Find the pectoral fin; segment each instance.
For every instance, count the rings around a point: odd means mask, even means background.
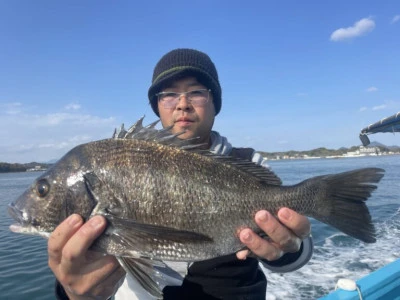
[[[214,240],[206,235],[191,231],[177,229],[158,225],[146,224],[131,220],[119,218],[111,215],[105,216],[109,220],[110,224],[114,229],[114,233],[121,237],[127,241],[131,241],[135,244],[144,240],[149,240],[166,241],[178,243],[196,243],[211,242]]]

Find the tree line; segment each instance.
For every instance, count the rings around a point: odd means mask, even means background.
[[[42,169],[46,169],[50,167],[52,165],[50,164],[41,163],[33,162],[24,164],[16,163],[12,163],[0,162],[0,173],[17,172],[25,172],[30,169],[32,169],[38,166]]]

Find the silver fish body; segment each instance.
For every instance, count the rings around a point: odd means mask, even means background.
[[[47,172],[38,178],[34,184],[10,207],[11,215],[16,216],[12,211],[23,211],[23,215],[30,216],[25,220],[18,217],[23,226],[30,227],[35,226],[39,232],[52,232],[59,223],[72,213],[77,213],[87,219],[96,214],[104,215],[109,221],[110,225],[105,235],[98,240],[97,245],[110,254],[118,256],[141,256],[172,260],[200,260],[234,252],[243,247],[235,235],[239,227],[249,227],[257,229],[252,217],[257,210],[264,209],[274,211],[285,205],[286,198],[279,197],[281,186],[269,186],[269,199],[267,207],[264,202],[264,183],[229,164],[223,163],[212,157],[150,142],[132,139],[109,139],[81,145],[72,150]],[[126,242],[123,231],[129,228],[133,232]],[[41,189],[48,192],[44,197],[37,191]]]

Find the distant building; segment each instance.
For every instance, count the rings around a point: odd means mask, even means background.
[[[33,168],[28,169],[25,171],[30,172],[40,171],[44,171],[47,169],[40,167],[42,166],[36,166]]]
[[[360,146],[358,150],[349,152],[346,153],[345,156],[365,156],[380,155],[380,149],[377,147],[368,147]]]
[[[368,147],[360,146],[359,150],[360,152],[360,154],[375,155],[381,154],[380,153],[380,149],[377,147]]]

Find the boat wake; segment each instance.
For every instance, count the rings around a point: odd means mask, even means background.
[[[314,239],[315,243],[314,254],[310,262],[299,270],[291,273],[282,274],[274,273],[264,269],[268,280],[266,300],[287,299],[316,299],[334,291],[337,281],[342,278],[350,279],[355,281],[372,272],[400,258],[400,210],[396,209],[392,205],[386,209],[391,209],[392,213],[385,221],[376,224],[377,234],[377,242],[374,244],[366,244],[349,237],[341,233],[335,233],[321,240]],[[320,228],[316,230],[328,232],[329,228]]]

